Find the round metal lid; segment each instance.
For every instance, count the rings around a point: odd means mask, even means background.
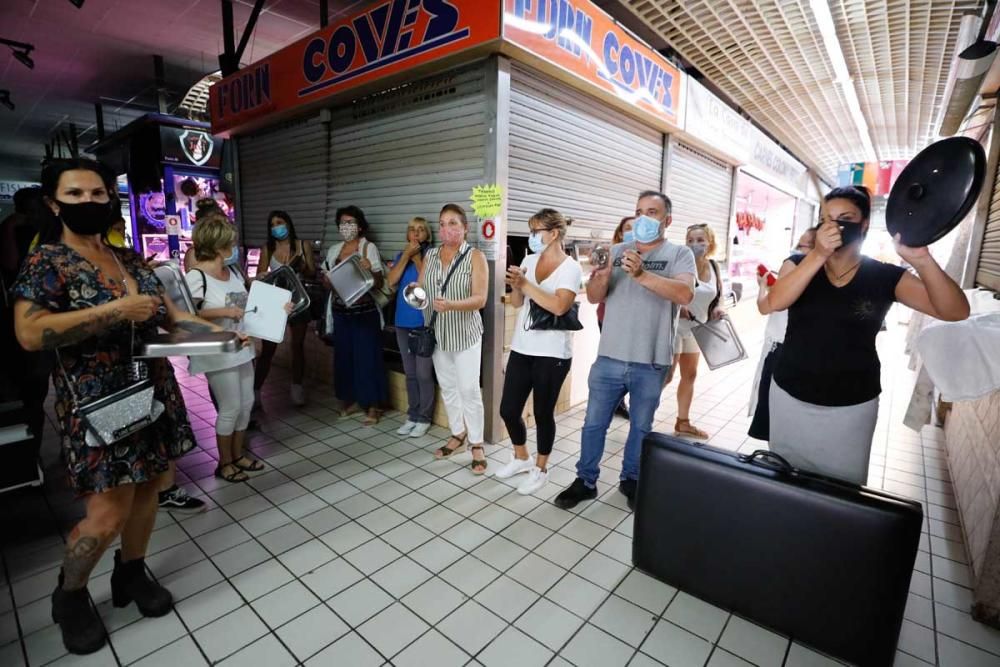
[[[952,137],[934,143],[922,150],[901,172],[890,193],[886,211],[886,226],[892,237],[899,233],[903,244],[912,247],[923,247],[940,239],[959,224],[977,200],[985,179],[986,171],[986,155],[981,143],[967,137]]]

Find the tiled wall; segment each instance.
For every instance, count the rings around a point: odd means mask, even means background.
[[[949,465],[976,584],[974,593],[979,617],[1000,619],[1000,390],[981,400],[955,403],[946,422],[946,437]]]

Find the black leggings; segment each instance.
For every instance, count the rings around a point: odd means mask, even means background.
[[[537,434],[537,453],[547,457],[552,451],[556,432],[554,412],[560,390],[570,369],[571,360],[548,357],[528,356],[511,350],[506,370],[500,412],[514,445],[525,445],[527,438],[526,427],[522,416],[529,394],[533,393],[533,403]]]

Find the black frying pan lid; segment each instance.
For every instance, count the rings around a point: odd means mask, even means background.
[[[924,247],[942,238],[961,222],[975,203],[984,183],[986,172],[986,155],[981,143],[967,137],[952,137],[934,143],[922,150],[903,170],[891,190],[886,210],[886,223],[889,233],[893,236],[900,232],[903,244],[912,247]]]

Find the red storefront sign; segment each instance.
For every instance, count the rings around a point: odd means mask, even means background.
[[[210,89],[210,109],[213,133],[227,132],[256,119],[282,112],[497,39],[500,35],[500,0],[389,0],[325,28],[220,81]]]
[[[593,86],[613,95],[659,120],[675,127],[683,127],[682,73],[661,55],[633,37],[589,0],[504,0],[504,39],[543,59]]]

